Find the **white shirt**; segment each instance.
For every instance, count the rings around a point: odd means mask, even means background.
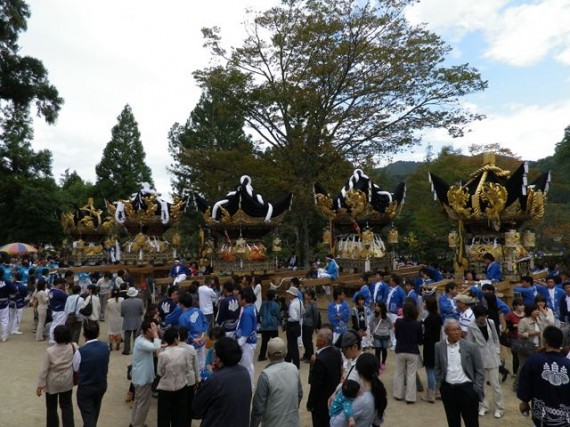
[[[255,305],[257,312],[259,312],[261,308],[262,302],[262,288],[260,283],[258,283],[254,288],[254,294],[256,298]]]
[[[446,337],[447,357],[447,369],[446,374],[445,381],[450,384],[458,384],[465,383],[470,381],[466,375],[462,367],[460,350],[460,340],[454,344],[450,344]]]
[[[207,285],[203,284],[198,288],[199,306],[201,312],[205,315],[213,314],[213,307],[214,303],[217,299],[217,295],[215,291]]]
[[[465,311],[460,314],[459,318],[459,322],[462,332],[467,332],[467,328],[468,324],[472,322],[474,319],[474,315],[472,310],[469,306]]]
[[[302,303],[298,298],[294,298],[291,302],[289,306],[288,315],[288,321],[291,322],[300,322],[303,312],[302,307]]]
[[[386,306],[389,310],[391,300],[394,292],[395,292],[396,288],[397,287],[393,287],[389,292],[388,297],[387,295]]]

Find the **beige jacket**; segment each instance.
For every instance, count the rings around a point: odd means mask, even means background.
[[[57,344],[47,349],[39,374],[37,386],[43,388],[47,393],[54,394],[67,391],[73,388],[73,375],[72,362],[74,354],[78,347],[75,343]]]
[[[525,339],[533,341],[534,336],[529,338],[529,331],[536,331],[535,324],[537,325],[540,333],[537,343],[540,348],[541,342],[542,331],[549,325],[545,322],[540,321],[540,319],[536,322],[530,317],[525,317],[520,320],[518,327],[518,331],[520,339]]]

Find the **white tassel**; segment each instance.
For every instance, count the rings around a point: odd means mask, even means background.
[[[217,212],[221,206],[226,204],[230,201],[228,199],[224,199],[222,200],[221,200],[216,203],[215,204],[212,210],[212,215],[211,213],[212,219],[216,220],[215,219],[217,215]]]
[[[273,212],[273,207],[271,203],[268,203],[268,209],[265,217],[265,221],[266,223],[270,222]]]

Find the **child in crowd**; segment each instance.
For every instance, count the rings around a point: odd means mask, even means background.
[[[218,326],[213,326],[209,334],[209,338],[211,341],[211,346],[208,350],[206,354],[205,361],[205,369],[201,373],[202,380],[205,380],[212,376],[214,372],[220,368],[215,364],[215,350],[214,346],[218,339],[225,336],[225,333],[222,327]]]
[[[355,421],[353,417],[352,403],[357,396],[361,385],[356,381],[347,379],[347,380],[343,382],[341,390],[335,395],[333,400],[329,409],[329,415],[331,419],[331,426],[335,424],[335,418],[343,413],[348,421],[348,425],[351,427],[355,427]]]
[[[370,327],[374,341],[375,356],[377,357],[380,362],[380,370],[383,371],[385,367],[390,339],[390,331],[393,326],[392,322],[387,315],[387,308],[385,302],[376,302],[374,308],[374,314]]]

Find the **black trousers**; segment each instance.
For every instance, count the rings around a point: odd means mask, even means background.
[[[72,341],[76,343],[79,343],[80,338],[81,334],[81,330],[83,322],[81,321],[75,321],[72,327]]]
[[[330,417],[326,405],[322,407],[316,407],[311,411],[312,423],[313,427],[330,427]]]
[[[107,380],[96,384],[83,385],[79,385],[77,389],[77,403],[81,413],[84,425],[84,427],[96,427],[100,412],[102,400],[107,388]]]
[[[478,406],[479,408],[479,396],[475,391],[471,382],[453,385],[442,381],[440,392],[446,415],[447,421],[449,427],[461,427],[461,419],[462,417],[466,427],[479,427]]]
[[[74,427],[74,417],[72,399],[72,388],[71,390],[64,392],[54,394],[46,393],[45,396],[46,400],[47,418],[46,427],[59,427],[58,404],[59,399],[59,406],[61,410],[62,420],[62,427]]]
[[[267,359],[267,351],[268,341],[272,338],[278,337],[278,330],[273,330],[269,331],[261,331],[262,340],[261,342],[260,353],[259,351],[258,361],[265,360]]]
[[[196,390],[196,385],[191,385],[193,386],[187,386],[186,389],[186,399],[187,419],[188,423],[186,425],[191,426],[194,413],[193,412],[193,402]]]
[[[137,334],[137,330],[125,330],[124,333],[124,345],[122,354],[127,355],[129,355],[131,351],[131,335],[133,342],[136,338]]]
[[[188,411],[186,406],[188,399],[188,392],[187,387],[182,388],[182,389],[175,391],[158,390],[158,427],[188,427],[190,422],[187,417]]]
[[[284,361],[291,362],[298,368],[300,368],[300,361],[299,350],[298,346],[297,339],[301,334],[301,327],[299,322],[288,322],[287,325],[286,335],[287,341],[287,354]]]
[[[314,352],[313,340],[314,328],[313,326],[308,326],[302,325],[302,340],[304,348],[304,352],[303,359],[310,359]]]

